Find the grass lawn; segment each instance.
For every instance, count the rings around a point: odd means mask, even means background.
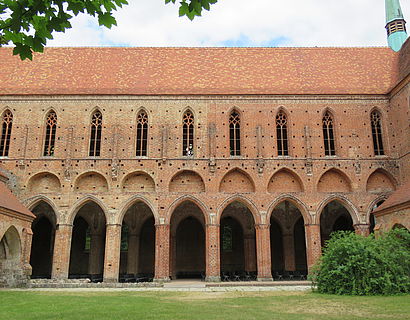
[[[176,319],[180,320],[189,319],[225,319],[244,319],[248,320],[255,319],[327,319],[410,319],[410,295],[382,297],[381,296],[369,297],[337,296],[325,295],[308,292],[155,292],[103,291],[96,292],[84,291],[79,292],[45,291],[1,291],[0,293],[0,319],[9,320],[22,319],[26,320],[33,319],[74,319],[78,320],[97,319]]]

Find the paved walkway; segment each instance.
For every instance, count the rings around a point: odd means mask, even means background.
[[[97,287],[47,287],[23,289],[3,289],[8,290],[24,291],[28,290],[33,291],[69,291],[73,292],[84,291],[92,291],[96,292],[101,291],[155,291],[200,292],[213,292],[252,291],[304,291],[311,290],[312,287],[310,281],[284,281],[262,282],[253,281],[249,282],[205,282],[197,280],[172,280],[174,281],[167,282],[160,286],[152,287],[138,286],[116,287],[105,287],[101,284]]]

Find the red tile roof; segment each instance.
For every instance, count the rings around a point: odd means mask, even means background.
[[[0,95],[30,95],[43,94],[47,95],[62,94],[96,95],[113,94],[136,95],[255,94],[386,94],[398,83],[398,54],[387,48],[108,48],[104,48],[46,48],[45,54],[36,54],[33,61],[20,61],[18,57],[12,56],[11,48],[0,48]]]
[[[407,203],[405,202],[410,202],[410,180],[396,190],[392,195],[388,197],[386,201],[376,209],[376,210],[372,212],[377,214],[377,213],[394,207],[403,204]]]
[[[24,215],[33,218],[35,217],[33,213],[32,213],[22,204],[19,201],[12,193],[3,182],[0,181],[0,209],[2,208],[23,214]],[[6,176],[1,172],[0,171],[0,175],[3,179]]]

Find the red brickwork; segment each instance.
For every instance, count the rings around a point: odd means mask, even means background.
[[[398,83],[399,55],[383,48],[353,49],[198,49],[83,49],[84,54],[75,66],[71,62],[78,49],[49,49],[50,56],[38,56],[33,65],[42,68],[49,59],[57,59],[56,69],[65,56],[73,69],[63,79],[61,74],[42,70],[37,82],[30,78],[31,66],[9,57],[9,49],[0,49],[6,68],[14,64],[22,68],[20,73],[28,82],[0,79],[0,83],[7,83],[0,95],[0,116],[7,110],[14,113],[9,155],[0,159],[0,163],[8,171],[13,191],[28,207],[34,208],[41,202],[48,204],[55,223],[52,278],[68,278],[71,244],[77,218],[82,217],[91,228],[89,252],[81,249],[78,255],[87,256],[87,274],[99,274],[102,269],[105,281],[117,281],[121,270],[134,274],[147,267],[140,263],[139,252],[143,252],[142,226],[148,217],[155,219],[155,280],[164,281],[175,276],[176,250],[179,223],[190,216],[201,224],[205,237],[205,263],[203,271],[207,280],[218,280],[225,261],[221,261],[221,221],[226,217],[236,220],[242,229],[238,247],[243,248],[243,262],[234,261],[230,267],[257,274],[259,280],[272,278],[272,260],[277,259],[286,271],[303,270],[303,262],[309,270],[320,256],[323,231],[330,232],[336,216],[329,218],[328,225],[321,225],[322,210],[334,200],[346,209],[357,233],[367,234],[371,211],[376,203],[387,197],[410,176],[409,77]],[[175,52],[205,54],[205,50],[220,69],[216,76],[202,69],[180,82],[181,74],[174,68],[181,59]],[[89,157],[91,116],[97,109],[102,113],[101,155]],[[147,156],[136,157],[137,114],[142,110],[146,112],[148,120]],[[56,142],[52,155],[44,156],[45,119],[51,109],[57,114]],[[194,118],[193,155],[183,156],[182,117],[190,109]],[[229,116],[233,109],[240,114],[240,155],[230,155]],[[369,115],[374,110],[380,111],[384,154],[375,156]],[[279,111],[287,114],[288,156],[278,155],[276,116]],[[325,156],[322,119],[326,111],[333,115],[335,155]],[[86,76],[89,72],[96,77],[109,64],[102,52],[109,53],[111,63],[124,65],[123,71],[98,83]],[[163,78],[150,75],[159,55],[169,59]],[[142,73],[129,72],[130,62],[144,60],[150,56],[155,58]],[[99,70],[82,69],[90,55],[105,61]],[[246,81],[234,81],[238,63],[250,69]],[[128,253],[121,251],[121,227],[128,225]],[[277,246],[271,242],[270,215],[279,225],[274,235]],[[186,203],[192,204],[179,218],[172,215]],[[304,234],[294,228],[299,218],[303,218]],[[299,76],[302,67],[311,71],[309,79]],[[266,61],[269,55],[276,63],[260,65],[254,61]],[[294,204],[292,211],[281,207],[285,201]],[[41,84],[48,74],[54,86]],[[306,252],[306,259],[295,256],[295,252]],[[121,267],[122,256],[128,257],[126,263]],[[166,86],[179,83],[180,88]],[[134,59],[124,61],[126,54]],[[220,56],[221,51],[232,55]],[[14,73],[8,69],[1,74]],[[127,217],[129,210],[135,215]],[[242,213],[244,206],[249,214]]]

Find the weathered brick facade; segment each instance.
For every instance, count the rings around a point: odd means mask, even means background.
[[[178,78],[179,71],[167,71],[164,78],[175,72],[175,84],[181,83],[181,91],[161,87],[156,94],[151,80],[145,93],[140,90],[141,78],[133,93],[127,91],[134,76],[121,69],[125,82],[104,92],[110,74],[105,74],[100,87],[92,93],[96,75],[82,75],[90,81],[55,75],[48,89],[41,76],[49,73],[46,62],[40,61],[32,71],[38,75],[40,84],[28,81],[27,95],[19,88],[8,87],[0,95],[0,115],[9,109],[14,116],[9,153],[0,162],[14,182],[13,191],[37,217],[33,225],[34,239],[38,230],[49,230],[50,236],[33,244],[32,257],[33,275],[63,278],[86,274],[103,275],[105,281],[118,281],[120,274],[154,274],[156,280],[203,275],[208,280],[217,280],[226,272],[256,273],[258,280],[272,280],[272,272],[295,271],[304,272],[320,258],[322,243],[333,230],[354,228],[359,233],[368,234],[372,209],[407,179],[410,173],[410,133],[409,129],[410,91],[409,70],[405,71],[410,45],[408,41],[398,55],[375,48],[362,49],[356,54],[349,51],[340,59],[372,57],[374,71],[347,60],[345,65],[332,66],[332,79],[327,78],[329,68],[320,72],[329,49],[312,49],[312,53],[297,57],[297,49],[284,50],[283,55],[291,53],[291,58],[278,61],[291,69],[295,63],[306,73],[272,74],[282,84],[263,87],[257,73],[265,78],[264,69],[254,71],[237,92],[230,85],[228,72],[207,71],[208,82],[192,82],[191,95],[186,88],[188,80]],[[147,156],[135,157],[137,115],[142,109],[148,116]],[[92,113],[97,110],[102,114],[101,155],[89,157]],[[51,109],[57,114],[56,140],[52,156],[43,156],[46,132],[45,121]],[[183,149],[183,115],[188,109],[194,116],[193,156],[186,156]],[[240,116],[240,155],[231,156],[229,116],[234,109]],[[281,111],[287,116],[287,155],[278,156],[276,115]],[[375,109],[380,113],[384,155],[375,155],[370,115]],[[335,155],[325,156],[323,118],[326,111],[333,117]],[[261,57],[251,49],[241,55],[256,65],[270,50],[261,50]],[[387,75],[375,63],[386,57]],[[56,49],[55,59],[75,59],[61,55],[64,49]],[[44,259],[35,259],[41,249],[51,251]],[[162,83],[161,69],[150,68],[149,73],[157,72],[158,83]],[[122,225],[127,225],[127,239],[121,239]],[[187,79],[201,78],[201,74],[192,75],[186,70]],[[224,48],[218,53],[210,49],[210,56],[224,55]],[[215,62],[221,68],[225,57]],[[237,68],[251,69],[243,62]],[[55,87],[62,82],[60,93]],[[42,219],[42,227],[34,227]],[[7,78],[2,78],[1,83],[8,83]]]

